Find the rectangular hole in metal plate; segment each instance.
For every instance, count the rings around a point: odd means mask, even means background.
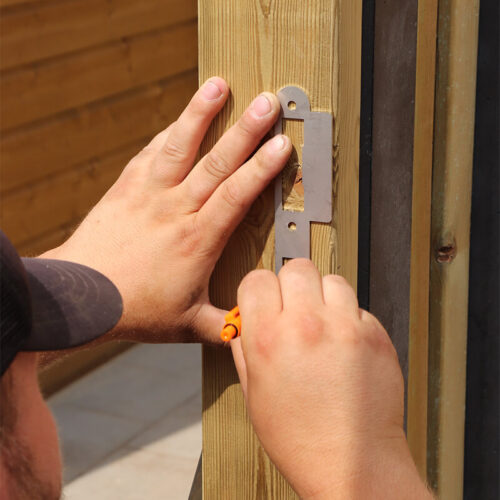
[[[302,179],[302,150],[304,142],[304,120],[298,120],[282,119],[282,128],[283,134],[287,135],[292,142],[293,148],[290,158],[283,171],[282,177],[283,181],[282,190],[282,200],[284,210],[297,211],[304,212],[304,191]]]

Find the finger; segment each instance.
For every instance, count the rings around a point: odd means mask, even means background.
[[[359,315],[359,304],[355,292],[346,279],[338,275],[329,275],[324,277],[323,278],[323,294],[325,302],[328,306],[340,311],[340,310],[349,314]]]
[[[156,135],[135,157],[130,160],[125,169],[129,171],[134,169],[138,169],[142,170],[144,166],[154,163],[155,159],[166,139],[167,139],[173,124],[170,124],[167,128]]]
[[[359,308],[359,313],[361,321],[366,324],[370,326],[367,331],[372,341],[383,345],[389,345],[393,351],[397,358],[397,355],[393,343],[384,327],[376,317],[367,311]]]
[[[171,130],[174,125],[175,121],[174,123],[170,124],[167,128],[156,135],[150,142],[146,147],[157,152],[159,152],[160,151],[167,140]]]
[[[246,163],[218,187],[214,194],[208,200],[198,213],[198,219],[201,227],[205,228],[207,236],[204,243],[208,249],[217,248],[221,250],[232,232],[243,218],[253,202],[275,176],[279,173],[286,163],[291,151],[291,141],[285,136],[279,135],[269,141]]]
[[[301,309],[305,308],[309,309],[324,305],[321,276],[318,270],[310,260],[306,259],[295,259],[288,262],[280,271],[278,277],[280,282],[283,304],[283,309]]]
[[[242,163],[246,161],[275,121],[279,113],[280,105],[276,96],[270,93],[263,93],[254,100],[241,117],[220,139],[210,152],[199,162],[185,179],[186,199],[190,204],[190,209],[196,210],[201,207],[220,184],[234,172]]]
[[[367,311],[363,309],[360,308],[359,310],[360,320],[364,322],[374,326],[383,330],[384,330],[384,328],[378,319],[373,315]]]
[[[220,335],[225,322],[224,317],[227,311],[217,308],[209,303],[207,303],[202,305],[196,316],[194,327],[203,343],[214,344],[222,344],[223,342]]]
[[[244,277],[238,289],[238,296],[237,300],[241,316],[242,323],[241,338],[243,353],[249,353],[262,352],[269,349],[270,345],[275,344],[278,335],[274,333],[270,336],[271,325],[275,323],[275,319],[282,312],[282,302],[279,282],[275,274],[270,271],[261,269],[253,271]]]
[[[212,120],[223,106],[227,98],[229,91],[227,84],[222,78],[212,77],[201,86],[173,126],[166,140],[160,150],[154,167],[155,173],[162,182],[167,185],[175,185],[181,182],[192,167],[196,155],[202,140]]]
[[[275,274],[268,270],[259,269],[261,270],[255,270],[246,275],[238,287],[237,300],[242,320],[242,336],[244,336],[246,331],[252,332],[256,328],[264,322],[277,315],[282,311],[283,307],[280,286],[279,282]]]
[[[239,378],[244,398],[247,404],[247,369],[245,360],[242,348],[241,338],[236,338],[231,341],[230,344],[234,361]]]

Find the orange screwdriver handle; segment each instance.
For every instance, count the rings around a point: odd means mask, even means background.
[[[225,315],[225,324],[221,332],[221,338],[224,342],[228,342],[232,339],[241,335],[241,318],[238,306],[236,306],[230,311]]]

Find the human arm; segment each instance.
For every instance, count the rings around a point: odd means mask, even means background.
[[[420,479],[410,454],[403,430],[403,381],[395,350],[385,330],[372,315],[360,309],[354,292],[344,279],[338,276],[322,277],[309,260],[297,259],[286,264],[277,277],[269,271],[254,271],[244,279],[238,291],[238,303],[242,319],[242,336],[231,344],[250,418],[260,441],[272,460],[303,499],[431,499],[432,495]]]

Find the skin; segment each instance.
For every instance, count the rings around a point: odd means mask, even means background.
[[[119,289],[124,303],[124,313],[117,327],[108,335],[134,341],[150,342],[201,341],[208,343],[220,343],[219,333],[225,312],[212,306],[207,295],[210,275],[229,237],[256,198],[284,166],[291,152],[291,142],[286,136],[277,136],[263,145],[251,159],[247,160],[278,117],[280,106],[277,97],[269,93],[259,95],[232,128],[228,130],[209,153],[193,166],[199,146],[212,120],[224,105],[229,94],[228,86],[222,78],[213,77],[200,88],[177,121],[153,139],[126,167],[117,181],[88,215],[77,230],[62,246],[47,253],[44,257],[73,261],[92,267],[109,277]]]
[[[15,420],[14,427],[9,443],[10,462],[18,469],[19,480],[11,480],[8,463],[9,459],[1,452],[0,457],[0,498],[23,500],[53,500],[60,497],[62,480],[62,468],[57,431],[53,417],[41,394],[38,383],[37,370],[37,353],[22,353],[18,354],[3,376],[10,378],[9,402],[15,409]]]
[[[280,106],[276,95],[263,93],[253,101],[234,126],[229,129],[208,154],[195,164],[195,158],[201,142],[211,122],[224,105],[229,95],[229,88],[224,80],[213,76],[200,88],[177,121],[155,137],[124,169],[120,177],[64,244],[46,253],[42,257],[72,261],[93,267],[111,279],[119,289],[124,303],[123,316],[115,328],[101,338],[99,342],[118,338],[140,342],[189,342],[222,343],[219,336],[225,312],[211,305],[208,295],[208,282],[213,269],[229,237],[256,198],[284,166],[291,152],[290,139],[281,135],[267,141],[250,157],[278,117]],[[42,483],[50,493],[47,498],[57,498],[61,482],[61,467],[56,427],[38,387],[35,354],[20,353],[9,368],[16,383],[14,405],[23,411],[15,427],[16,439],[28,446],[31,480]],[[0,461],[0,473],[7,488],[14,492],[15,481],[10,481],[3,455]],[[46,353],[45,361],[60,357],[60,353]],[[23,498],[17,491],[9,496]]]
[[[242,335],[231,344],[250,418],[260,440],[271,458],[302,499],[424,499],[432,497],[421,481],[410,454],[403,429],[403,380],[395,350],[384,328],[371,314],[360,309],[354,291],[342,277],[330,275],[322,278],[313,264],[307,259],[296,259],[286,264],[277,276],[270,271],[256,270],[245,277],[238,290],[238,300],[242,321]]]
[[[353,290],[337,277],[320,278],[317,270],[307,261],[299,260],[285,265],[278,278],[268,272],[253,272],[243,281],[238,296],[245,334],[231,344],[252,422],[265,449],[302,498],[390,498],[379,488],[397,480],[425,496],[427,492],[418,478],[402,430],[402,380],[394,350],[384,330],[373,317],[359,310]],[[86,264],[109,277],[120,290],[125,308],[121,321],[101,341],[117,338],[141,342],[201,341],[207,343],[221,343],[219,336],[225,312],[211,305],[208,294],[208,280],[227,240],[255,199],[284,166],[291,152],[291,141],[283,135],[268,141],[248,160],[279,115],[279,101],[269,92],[258,97],[204,158],[194,165],[196,154],[210,123],[226,102],[230,90],[222,79],[213,77],[201,87],[177,121],[157,136],[125,168],[120,177],[66,243],[43,256]],[[37,386],[34,354],[19,354],[9,369],[22,384],[16,394],[16,404],[28,414],[17,422],[16,433],[30,448],[33,474],[55,493],[62,480],[56,428]],[[4,460],[0,460],[2,474],[7,476]],[[45,432],[34,432],[42,425]]]

